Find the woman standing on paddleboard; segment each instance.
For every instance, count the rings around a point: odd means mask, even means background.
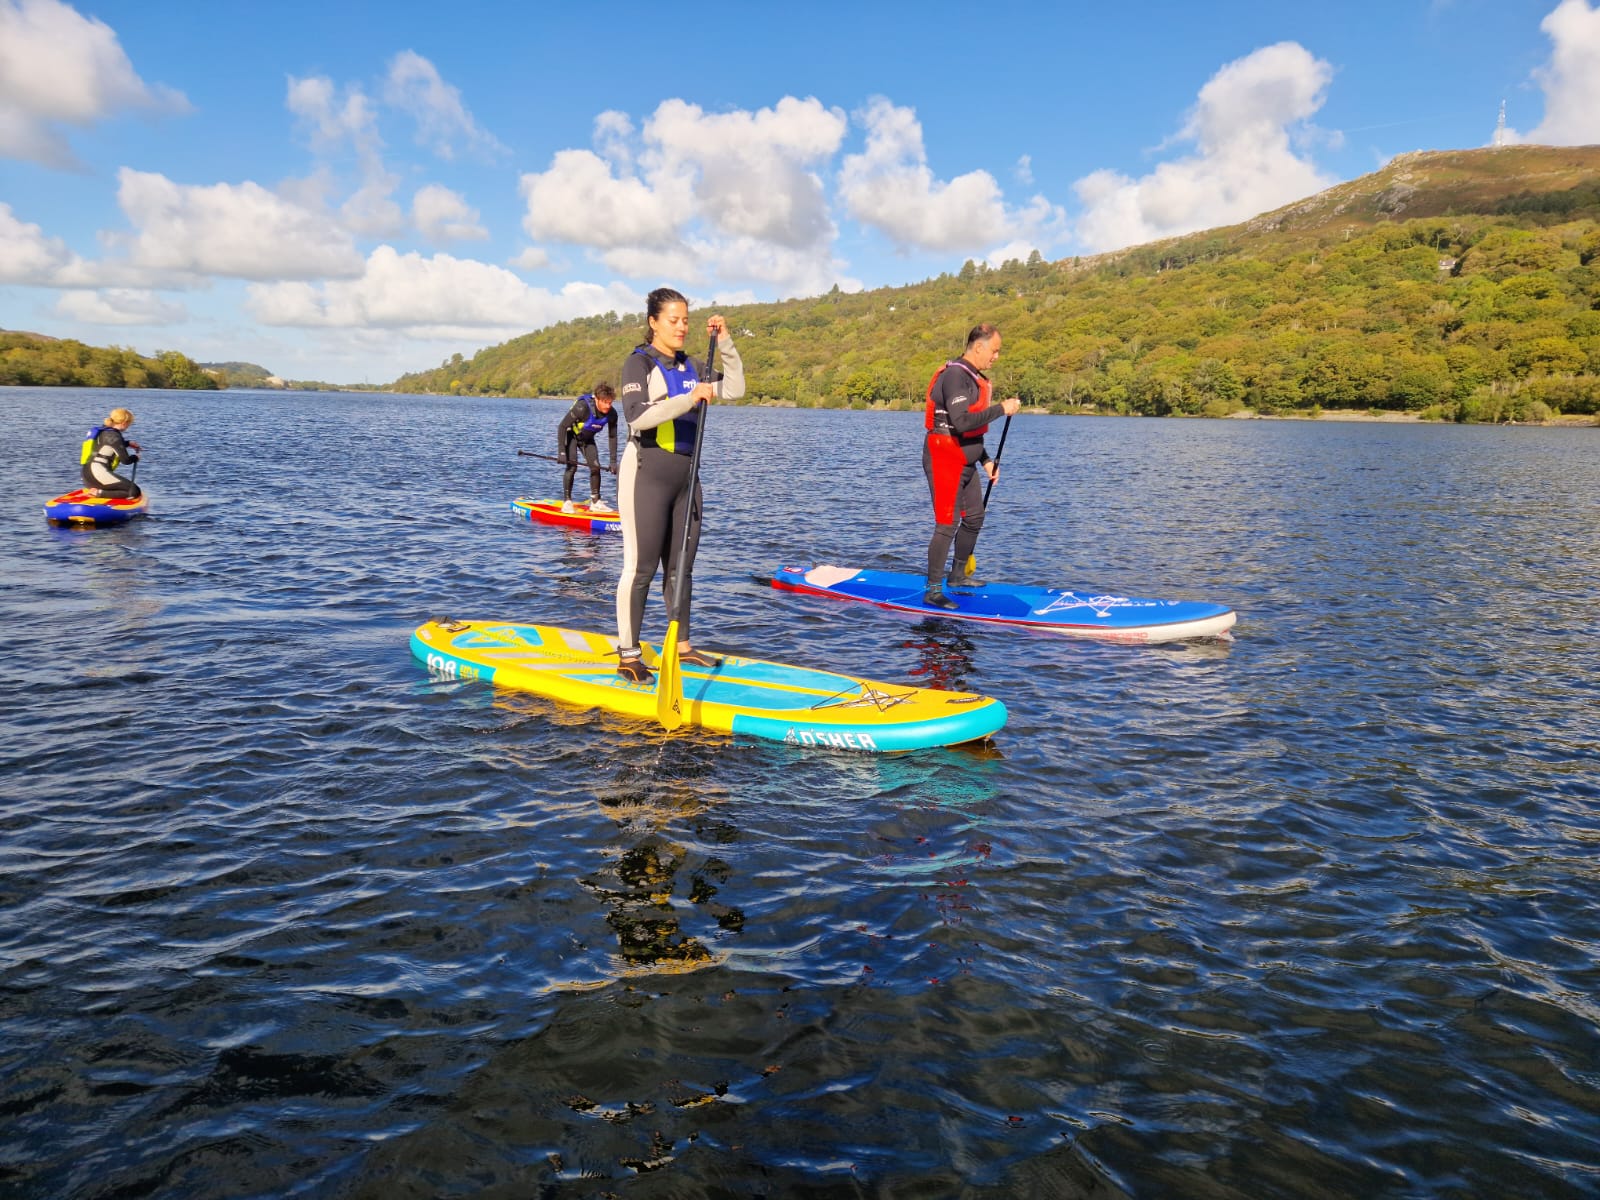
[[[744,393],[742,362],[720,314],[707,319],[708,336],[715,338],[722,371],[705,381],[685,351],[689,328],[687,298],[671,288],[658,288],[647,296],[648,342],[635,348],[622,369],[620,399],[630,433],[618,476],[618,505],[623,535],[623,564],[617,591],[619,675],[632,683],[650,683],[653,675],[641,660],[640,637],[644,607],[654,575],[663,567],[668,619],[679,623],[679,662],[697,666],[713,666],[717,660],[692,648],[689,623],[692,569],[700,533],[701,497],[698,481],[689,487],[701,402],[739,399]],[[672,585],[686,521],[688,534],[681,591],[675,597]]]

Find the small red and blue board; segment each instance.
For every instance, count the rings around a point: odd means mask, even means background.
[[[949,588],[944,592],[956,607],[948,610],[925,602],[926,579],[920,575],[820,565],[781,567],[771,579],[777,589],[838,599],[864,601],[880,607],[922,615],[967,620],[1126,643],[1150,643],[1225,636],[1236,621],[1236,613],[1225,606],[1203,602],[1125,597],[1087,589],[1069,590],[991,583],[975,590]]]
[[[559,500],[536,500],[526,497],[520,497],[510,502],[511,511],[526,520],[592,533],[621,533],[621,517],[614,512],[593,512],[585,506],[575,505],[573,512],[563,512]]]
[[[149,508],[148,493],[142,493],[136,498],[117,498],[91,495],[87,490],[79,488],[44,502],[44,515],[51,524],[81,527],[95,527],[121,524],[147,513]]]

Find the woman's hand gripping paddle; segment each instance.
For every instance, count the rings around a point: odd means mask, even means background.
[[[683,702],[678,619],[670,619],[661,648],[657,669],[657,697],[656,712],[658,723],[667,731],[675,730],[683,724]],[[700,401],[698,409],[695,438],[686,488],[686,503],[682,536],[679,546],[671,592],[674,611],[684,582],[688,551],[688,545],[707,408],[705,401]],[[717,334],[712,332],[702,382],[711,382],[716,346]]]
[[[999,463],[1002,456],[1006,438],[1012,417],[1007,415],[1002,428],[1002,435],[993,461],[996,473],[995,477],[991,477],[985,489],[983,500],[986,512],[989,498],[997,478]],[[970,577],[976,574],[977,568],[975,553],[968,555],[964,568],[965,575]]]

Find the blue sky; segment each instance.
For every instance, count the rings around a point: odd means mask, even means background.
[[[1600,0],[1396,0],[1313,7],[1256,2],[1087,4],[834,4],[759,6],[461,4],[135,0],[0,0],[0,327],[215,360],[253,360],[288,378],[378,383],[571,316],[638,311],[649,288],[670,283],[701,306],[919,281],[973,260],[1081,255],[1237,221],[1373,170],[1401,151],[1486,146],[1504,99],[1510,139],[1560,144],[1600,143]]]

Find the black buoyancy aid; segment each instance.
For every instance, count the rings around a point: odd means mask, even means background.
[[[652,446],[686,456],[692,455],[698,422],[697,409],[691,409],[689,413],[656,426],[639,431],[636,437],[641,446]],[[667,388],[665,398],[670,398],[690,393],[700,381],[695,365],[686,355],[680,356],[673,366],[667,367],[657,355],[651,354],[649,346],[638,346],[633,353],[644,355],[652,367],[661,371]]]
[[[986,410],[991,404],[992,383],[962,358],[947,362],[935,371],[928,385],[926,395],[925,428],[930,431],[959,437],[965,440],[980,439],[987,430],[987,424],[961,434],[956,434],[951,425],[948,411],[935,398],[935,388],[944,371],[956,366],[968,373],[977,385],[978,393],[977,401],[980,411]]]

